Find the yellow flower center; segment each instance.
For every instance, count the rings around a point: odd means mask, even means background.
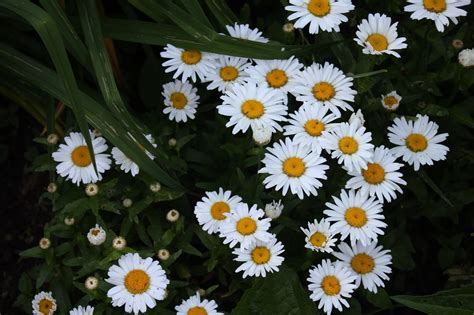
[[[347,223],[351,226],[357,228],[359,228],[363,226],[367,223],[368,219],[365,210],[362,209],[358,207],[351,207],[346,210],[344,217]]]
[[[285,71],[279,69],[275,69],[267,73],[266,78],[267,82],[271,87],[275,88],[279,88],[287,84],[288,80],[288,76],[286,75]]]
[[[315,247],[323,247],[325,244],[327,239],[325,235],[323,233],[319,232],[316,232],[312,234],[309,240],[311,244]]]
[[[144,271],[139,269],[135,269],[130,271],[129,271],[125,277],[124,282],[124,284],[127,290],[132,294],[141,294],[145,292],[149,289],[150,285],[150,278],[148,274]]]
[[[327,101],[333,98],[334,97],[336,92],[334,86],[329,83],[325,82],[322,82],[315,84],[312,89],[312,92],[315,98],[319,101]]]
[[[301,158],[295,157],[290,157],[283,162],[283,171],[287,176],[292,177],[299,177],[303,175],[305,171],[306,167],[305,164]]]
[[[238,232],[243,235],[249,235],[253,234],[256,230],[257,229],[257,225],[255,220],[249,217],[245,217],[240,219],[237,223],[236,227]]]
[[[260,101],[254,100],[247,100],[242,104],[241,109],[242,114],[244,114],[247,118],[252,119],[256,119],[261,117],[264,113],[265,109],[263,105]]]
[[[259,265],[268,263],[271,257],[271,253],[269,249],[266,247],[262,246],[258,246],[253,249],[251,253],[252,260],[257,264]]]
[[[175,92],[171,94],[170,99],[172,103],[172,106],[177,109],[182,109],[186,106],[188,102],[187,98],[183,93],[179,92]]]
[[[198,306],[190,308],[187,312],[187,315],[207,315],[208,313],[205,309],[205,308]]]
[[[223,220],[225,219],[225,215],[224,214],[229,212],[230,211],[230,207],[229,206],[226,202],[220,201],[214,203],[211,208],[211,215],[213,219],[218,220]]]
[[[329,1],[330,0],[310,0],[307,7],[309,12],[318,17],[323,17],[330,13],[331,7]]]
[[[410,135],[405,139],[405,143],[408,148],[409,149],[413,152],[419,152],[423,151],[427,148],[428,144],[427,140],[425,136],[421,134],[414,133]]]
[[[426,10],[435,13],[440,13],[445,11],[447,7],[446,2],[445,0],[423,0],[423,5]]]
[[[39,306],[39,312],[43,314],[44,315],[49,315],[53,306],[53,302],[50,300],[45,298],[41,300],[40,299]]]
[[[370,44],[374,50],[379,51],[383,51],[387,49],[388,47],[388,42],[387,38],[383,35],[379,34],[375,33],[377,34],[372,34],[368,36],[367,40]]]
[[[235,67],[231,66],[225,66],[220,69],[220,77],[225,81],[233,81],[237,78],[239,74],[237,69]]]
[[[198,63],[201,59],[201,54],[199,51],[193,50],[184,50],[182,53],[181,58],[184,63],[188,65],[193,65]]]
[[[86,145],[82,145],[77,147],[72,151],[71,156],[72,161],[76,166],[81,167],[85,167],[89,166],[92,162],[89,150],[87,146]]]
[[[370,184],[375,185],[379,184],[383,182],[385,177],[385,171],[383,167],[379,164],[375,163],[368,163],[368,165],[367,170],[362,170],[362,174],[366,182]]]
[[[316,137],[320,136],[325,129],[325,124],[322,122],[318,120],[309,120],[305,123],[304,127],[305,131],[310,135],[314,137]]]
[[[93,236],[97,236],[100,232],[100,230],[98,229],[93,229],[91,232],[91,233]]]
[[[399,103],[398,102],[398,101],[396,97],[392,96],[386,96],[384,99],[384,103],[387,107],[391,108]]]
[[[351,137],[348,136],[344,137],[339,140],[339,147],[340,151],[346,154],[350,155],[358,151],[358,142],[352,137]]]
[[[330,275],[331,276],[326,276],[322,279],[321,286],[321,287],[325,294],[329,296],[333,296],[339,294],[341,287],[340,282],[337,277]]]
[[[375,264],[374,259],[370,256],[364,253],[361,253],[354,256],[351,261],[351,266],[354,271],[360,274],[366,274],[372,272],[375,266]]]

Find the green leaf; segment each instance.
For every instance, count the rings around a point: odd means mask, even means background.
[[[263,315],[286,314],[290,315],[303,314],[307,315],[314,314],[321,314],[317,309],[317,305],[311,302],[308,291],[302,288],[300,281],[296,273],[290,267],[282,266],[279,272],[269,274],[263,278],[256,278],[253,286],[244,293],[237,305],[232,312],[232,315],[245,315],[254,314]]]
[[[44,250],[37,246],[20,252],[18,256],[25,257],[40,258],[44,258],[45,256],[45,250]]]
[[[235,15],[224,0],[205,0],[205,2],[209,9],[222,27],[225,28],[226,25],[232,25],[239,20],[237,18]]]
[[[420,177],[424,180],[426,184],[434,190],[450,207],[454,207],[454,205],[452,203],[445,195],[442,191],[436,184],[428,175],[424,169],[420,169],[418,173]]]
[[[474,312],[474,285],[470,285],[463,288],[439,292],[433,295],[419,296],[400,295],[391,297],[395,301],[408,307],[432,315],[472,315]]]

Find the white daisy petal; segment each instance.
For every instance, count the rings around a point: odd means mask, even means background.
[[[214,300],[210,300],[210,301],[206,299],[201,301],[201,298],[198,292],[196,295],[191,297],[187,300],[183,300],[180,305],[175,306],[176,315],[204,314],[209,315],[223,315],[223,313],[217,311],[217,305]]]

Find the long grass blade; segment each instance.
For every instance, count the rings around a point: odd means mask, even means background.
[[[209,9],[213,14],[216,19],[222,27],[223,29],[227,25],[231,25],[238,21],[237,17],[235,15],[224,0],[205,0],[205,2]]]

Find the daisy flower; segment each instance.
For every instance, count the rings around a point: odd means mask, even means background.
[[[330,131],[332,132],[322,132],[326,133],[322,140],[327,149],[332,151],[331,158],[338,159],[338,163],[342,165],[350,172],[355,169],[366,169],[369,162],[372,162],[373,154],[373,145],[369,142],[372,140],[371,133],[366,131],[365,127],[360,125],[360,121],[356,118],[350,124],[345,122],[339,124]]]
[[[143,259],[136,253],[128,253],[121,256],[118,261],[118,265],[112,265],[108,271],[108,277],[105,281],[115,286],[107,291],[107,296],[112,299],[112,306],[117,307],[125,306],[125,312],[137,314],[146,312],[148,308],[153,309],[156,305],[156,300],[163,300],[166,294],[165,290],[169,282],[164,271],[158,262],[150,258]]]
[[[232,248],[240,242],[240,249],[247,249],[254,243],[259,240],[265,242],[269,241],[272,236],[268,231],[271,219],[267,218],[263,218],[264,214],[263,210],[259,209],[254,205],[250,208],[246,203],[241,203],[231,212],[225,213],[226,218],[220,227],[220,236],[224,238],[224,244],[228,244]]]
[[[288,2],[292,5],[284,7],[287,11],[294,12],[288,18],[288,20],[297,20],[294,24],[294,28],[303,28],[309,24],[309,33],[314,34],[319,33],[319,29],[330,32],[333,31],[340,32],[339,25],[343,22],[347,22],[348,18],[344,14],[349,12],[354,9],[354,6],[350,0],[291,0]]]
[[[105,139],[101,137],[96,138],[94,134],[89,131],[93,149],[97,169],[97,173],[95,172],[90,151],[87,146],[85,139],[81,133],[77,132],[72,132],[64,138],[65,144],[60,144],[58,150],[52,154],[53,160],[59,163],[56,168],[57,173],[78,186],[81,182],[85,184],[98,182],[102,179],[102,175],[106,170],[110,169],[111,161],[108,154],[104,153],[108,148]]]
[[[449,19],[455,24],[459,23],[457,17],[458,17],[467,15],[467,11],[460,9],[459,7],[471,4],[471,0],[408,0],[409,4],[404,7],[404,12],[412,12],[411,17],[413,20],[429,19],[434,21],[437,29],[439,32],[443,32],[445,27],[449,25]]]
[[[446,145],[439,144],[448,138],[448,133],[438,134],[438,126],[436,123],[429,121],[428,116],[418,114],[415,122],[406,120],[405,117],[395,118],[393,125],[388,128],[389,133],[388,135],[389,141],[397,146],[391,149],[391,153],[396,157],[402,157],[404,161],[410,165],[414,165],[415,171],[419,170],[420,165],[433,165],[433,161],[444,160],[449,149]]]
[[[329,108],[335,115],[340,116],[341,114],[339,109],[344,110],[354,110],[347,102],[353,102],[357,92],[352,89],[353,83],[353,79],[344,75],[344,73],[332,64],[326,62],[324,65],[314,64],[302,71],[298,79],[298,84],[294,89],[294,93],[298,101],[315,105],[321,105]]]
[[[199,97],[197,94],[197,89],[188,82],[183,82],[176,80],[163,85],[163,90],[162,94],[164,98],[164,103],[166,107],[163,109],[163,113],[169,115],[169,119],[178,122],[185,122],[189,119],[194,119],[195,117],[196,109],[199,103]]]
[[[198,292],[196,295],[192,296],[186,300],[183,300],[181,304],[176,306],[175,309],[178,315],[223,315],[223,313],[216,310],[218,306],[214,300],[210,300],[210,301],[206,299],[201,301],[201,298]]]
[[[317,266],[310,270],[309,277],[307,280],[309,283],[308,288],[311,292],[310,298],[315,302],[319,301],[318,309],[323,309],[326,314],[331,314],[333,307],[342,312],[343,306],[349,307],[349,303],[346,300],[351,297],[356,287],[354,283],[357,277],[339,261],[332,263],[329,259],[325,259]]]
[[[268,39],[262,36],[262,32],[260,32],[257,28],[253,29],[250,28],[248,24],[239,24],[235,23],[232,27],[232,25],[227,25],[226,27],[227,31],[231,37],[243,39],[253,41],[264,43],[268,43]]]
[[[364,245],[369,244],[371,240],[376,240],[378,236],[384,234],[383,229],[388,225],[382,221],[385,217],[382,213],[382,204],[373,197],[364,196],[359,191],[349,190],[349,193],[342,189],[340,198],[332,196],[334,203],[326,203],[325,206],[330,209],[324,210],[324,214],[328,216],[327,220],[336,222],[332,226],[336,232],[341,233],[341,240],[345,240],[349,235],[351,242],[359,241]]]
[[[52,297],[52,293],[50,292],[45,292],[43,291],[35,295],[32,301],[32,310],[34,315],[53,315],[57,308],[56,300]]]
[[[139,166],[124,154],[121,150],[116,147],[114,147],[111,152],[116,164],[120,165],[120,169],[126,173],[130,172],[132,176],[136,176],[139,172]],[[147,140],[155,147],[158,146],[154,142],[154,140],[151,134],[147,134],[149,135],[144,135]],[[149,151],[145,151],[149,158],[152,160],[155,158]],[[140,149],[145,150],[143,145],[137,143],[137,145]]]
[[[383,203],[384,199],[388,202],[397,198],[396,191],[403,193],[400,185],[407,185],[406,181],[402,179],[403,174],[397,171],[404,165],[399,163],[395,163],[396,158],[391,154],[389,149],[385,148],[383,145],[375,149],[372,163],[368,163],[367,168],[359,170],[354,170],[348,174],[353,176],[346,184],[346,189],[360,189],[361,194],[364,195],[376,196],[381,203]]]
[[[224,192],[222,188],[219,188],[218,192],[206,192],[206,196],[202,197],[202,201],[197,202],[194,212],[201,227],[210,234],[217,232],[220,226],[225,219],[225,214],[234,210],[242,201],[241,197],[237,196],[231,196],[231,191],[226,191]]]
[[[306,242],[305,247],[311,250],[318,252],[325,252],[330,253],[333,251],[332,246],[334,246],[337,240],[335,237],[336,232],[335,230],[326,219],[322,219],[319,223],[316,218],[313,223],[308,221],[308,228],[306,229],[301,227],[301,229],[306,236],[305,241]]]
[[[311,150],[311,147],[298,144],[286,137],[285,141],[281,140],[270,148],[268,148],[262,161],[264,167],[259,170],[258,173],[265,173],[270,175],[263,180],[266,189],[274,187],[277,191],[281,189],[284,196],[289,190],[301,199],[306,195],[317,195],[317,189],[323,185],[319,179],[327,179],[325,172],[329,167],[323,163],[327,160]]]
[[[196,75],[202,82],[208,73],[214,69],[214,54],[194,50],[187,50],[176,47],[172,45],[168,44],[160,54],[162,58],[170,59],[163,63],[164,68],[166,66],[165,73],[174,72],[173,76],[173,80],[181,76],[182,83],[186,81],[189,77],[192,82],[196,82]]]
[[[344,242],[338,245],[339,252],[334,252],[333,255],[339,259],[343,263],[345,267],[351,270],[357,277],[355,284],[358,289],[362,281],[362,283],[364,288],[374,293],[377,293],[377,287],[385,287],[383,280],[389,280],[389,276],[387,274],[391,273],[391,267],[388,266],[392,263],[392,256],[389,254],[391,250],[383,250],[382,246],[377,246],[377,242],[374,241],[366,246],[359,243],[352,243],[352,247],[345,243]]]
[[[402,97],[395,91],[393,91],[389,93],[389,94],[381,96],[381,101],[382,105],[386,110],[391,111],[395,111],[399,106],[402,99]]]
[[[359,45],[363,47],[363,53],[375,55],[390,54],[398,58],[402,57],[394,50],[404,49],[407,48],[406,38],[402,37],[398,37],[397,28],[398,22],[391,24],[391,18],[383,14],[376,13],[375,15],[369,13],[368,20],[364,19],[358,26],[358,30],[356,33],[357,38],[354,39]]]
[[[235,57],[219,55],[215,60],[215,69],[209,72],[206,77],[206,81],[211,81],[207,87],[208,90],[212,90],[216,89],[221,92],[228,89],[232,89],[233,85],[238,84],[242,84],[246,82],[248,75],[245,71],[251,65],[246,58]]]
[[[349,124],[352,124],[355,120],[359,121],[357,123],[357,128],[363,127],[365,123],[365,119],[363,114],[360,108],[359,110],[358,108],[357,112],[352,113],[348,121]]]
[[[219,114],[226,116],[230,116],[230,120],[226,125],[226,127],[234,126],[232,133],[235,134],[240,131],[246,132],[250,126],[254,130],[258,127],[264,126],[271,128],[272,132],[283,130],[278,122],[286,121],[287,107],[284,103],[284,94],[279,91],[261,85],[257,85],[253,82],[249,82],[244,85],[234,85],[233,91],[227,90],[221,98],[224,104],[217,106]]]
[[[304,146],[309,146],[315,153],[320,154],[322,149],[326,149],[321,140],[323,136],[323,131],[330,131],[336,125],[331,123],[338,117],[332,113],[328,113],[329,109],[328,107],[317,106],[313,106],[309,104],[305,104],[298,109],[295,113],[290,114],[289,125],[286,125],[284,135],[289,136],[294,135],[293,140],[294,143]]]
[[[289,91],[291,94],[297,83],[297,78],[303,65],[293,56],[285,60],[255,60],[256,65],[246,69],[246,71],[250,77],[246,80],[251,80],[257,82],[257,84],[282,91],[286,95]]]
[[[234,260],[238,262],[244,262],[236,269],[236,273],[244,270],[243,277],[244,279],[248,276],[262,277],[266,277],[267,272],[273,273],[279,271],[279,267],[285,259],[280,254],[284,252],[284,248],[281,242],[279,242],[274,236],[267,242],[257,241],[248,248],[246,249],[234,249],[233,254],[237,256]]]
[[[95,227],[91,228],[87,234],[87,238],[92,245],[98,246],[104,243],[106,239],[106,232],[102,227],[97,224],[96,223]]]
[[[88,306],[84,307],[82,306],[78,306],[78,307],[71,310],[70,309],[69,315],[93,315],[94,313],[94,307]]]

